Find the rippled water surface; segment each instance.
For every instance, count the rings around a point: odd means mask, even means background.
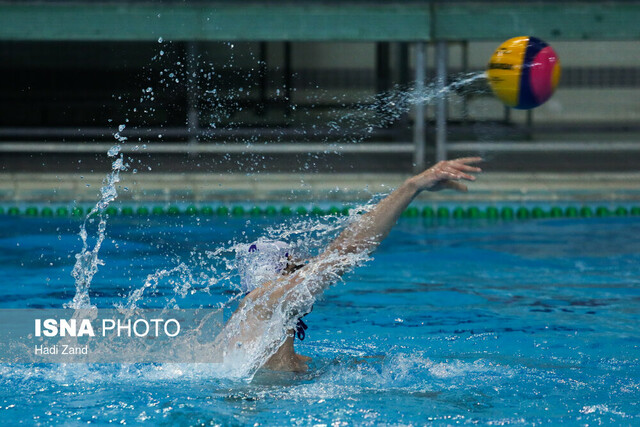
[[[488,423],[505,424],[550,422],[640,424],[640,219],[625,218],[538,220],[506,222],[454,221],[439,224],[404,218],[366,266],[358,268],[325,294],[308,317],[307,340],[296,344],[300,352],[315,358],[306,374],[259,372],[250,382],[218,378],[208,365],[0,365],[0,420],[4,423],[132,423],[147,421],[163,424],[359,424]],[[189,282],[192,291],[178,301],[182,308],[222,303],[237,294],[233,277],[210,286],[211,260],[205,253],[234,241],[255,239],[265,227],[290,219],[219,218],[215,217],[110,218],[100,257],[106,263],[98,269],[90,289],[91,303],[108,308],[142,285],[149,274],[183,265],[187,267],[162,277],[155,292],[146,296],[143,304],[163,306],[177,286]],[[60,307],[76,293],[71,273],[80,244],[77,220],[1,217],[0,264],[3,280],[0,290],[0,308]]]

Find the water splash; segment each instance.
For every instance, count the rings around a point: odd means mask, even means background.
[[[233,316],[216,339],[216,349],[222,354],[224,362],[221,369],[226,377],[250,380],[282,344],[287,337],[287,331],[294,329],[297,319],[297,314],[310,312],[313,305],[321,294],[319,290],[342,279],[342,273],[364,264],[370,259],[368,250],[364,247],[351,253],[325,252],[326,247],[337,235],[356,223],[361,223],[363,217],[375,204],[368,204],[351,210],[348,216],[309,217],[266,228],[262,238],[289,242],[291,252],[298,262],[306,264],[305,268],[297,271],[285,280],[276,280],[261,288],[261,294],[254,298],[245,298]],[[246,245],[239,243],[228,248],[233,251],[246,250]],[[316,257],[321,253],[324,261],[318,264]],[[239,267],[236,263],[232,268],[237,272]],[[220,256],[218,252],[211,256]],[[296,283],[291,288],[290,283]]]
[[[486,79],[486,72],[474,72],[461,75],[449,84],[441,87],[438,82],[433,82],[421,90],[410,88],[397,87],[389,91],[378,94],[371,98],[360,101],[356,106],[354,111],[344,114],[328,122],[330,133],[325,139],[325,143],[334,137],[341,138],[345,131],[349,132],[348,143],[358,143],[371,136],[376,130],[387,127],[400,120],[417,104],[429,104],[438,99],[446,97],[465,88],[469,88],[477,81]]]
[[[213,344],[223,354],[225,362],[218,372],[225,377],[251,379],[256,372],[280,346],[286,338],[287,330],[292,328],[296,318],[292,313],[308,312],[316,301],[318,284],[323,281],[338,281],[342,271],[353,269],[369,260],[368,251],[363,250],[347,255],[330,254],[331,268],[322,270],[310,266],[299,273],[299,284],[293,289],[283,293],[280,286],[275,286],[254,301],[245,300]],[[421,103],[427,104],[435,100],[485,77],[485,73],[471,73],[444,87],[433,84],[422,91],[395,89],[359,103],[354,112],[345,114],[329,122],[330,133],[326,138],[340,137],[347,129],[352,136],[347,142],[359,142],[372,134],[376,129],[387,126],[403,117],[414,105]],[[107,221],[103,211],[118,197],[117,184],[120,180],[120,172],[128,169],[120,148],[127,138],[122,136],[125,126],[121,124],[114,136],[118,143],[108,150],[108,156],[114,158],[112,169],[103,182],[100,199],[83,220],[79,234],[84,245],[77,255],[72,275],[75,279],[76,293],[72,301],[64,306],[77,309],[92,307],[89,294],[91,282],[103,262],[98,255],[105,236]],[[115,306],[132,311],[145,301],[145,295],[156,290],[161,281],[174,276],[178,277],[173,288],[174,295],[164,307],[177,306],[179,299],[192,292],[209,292],[213,286],[231,284],[237,293],[218,307],[222,309],[241,299],[243,295],[238,289],[238,268],[231,255],[247,245],[245,241],[235,241],[226,246],[207,251],[204,261],[214,265],[209,273],[194,277],[190,266],[182,262],[150,274],[142,285],[131,291],[124,301]],[[340,232],[361,218],[375,204],[369,203],[352,210],[348,216],[309,217],[266,228],[262,238],[288,241],[297,257],[302,260],[314,257]],[[97,216],[98,220],[95,243],[92,248],[88,241],[87,224],[92,224]],[[255,321],[264,306],[271,307],[267,321]],[[181,79],[176,74],[168,73],[170,80],[176,83]],[[203,282],[203,286],[196,287],[198,281]],[[215,94],[215,89],[204,93]]]
[[[108,157],[117,157],[112,163],[111,172],[105,177],[101,191],[101,198],[85,217],[81,225],[79,235],[82,241],[82,250],[75,255],[76,261],[71,274],[75,282],[76,292],[72,301],[64,305],[65,308],[80,309],[95,308],[91,304],[89,292],[92,280],[100,265],[104,265],[103,261],[98,257],[99,251],[104,240],[107,222],[103,212],[118,196],[116,184],[120,181],[120,172],[127,170],[128,165],[124,164],[124,158],[121,152],[121,145],[128,139],[120,134],[126,126],[120,125],[114,136],[119,143],[108,149]],[[96,214],[98,219],[95,243],[91,249],[88,240],[87,223],[94,223]]]
[[[143,285],[131,292],[124,303],[116,304],[116,307],[125,310],[132,311],[136,309],[138,302],[142,300],[145,292],[150,292],[154,291],[162,280],[173,275],[177,275],[180,279],[179,284],[173,288],[175,295],[184,297],[194,281],[194,278],[188,266],[184,263],[181,263],[177,266],[170,269],[162,269],[148,275]],[[174,296],[164,308],[167,308],[175,304],[176,301]],[[174,306],[173,308],[178,308]]]

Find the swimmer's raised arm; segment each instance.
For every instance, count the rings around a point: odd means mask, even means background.
[[[473,173],[482,171],[477,167],[472,165],[481,161],[479,156],[440,162],[423,172],[408,179],[399,187],[345,229],[323,252],[301,268],[272,281],[268,281],[246,295],[216,340],[216,345],[223,345],[223,351],[234,351],[241,345],[249,351],[273,332],[274,323],[269,321],[276,315],[285,322],[285,327],[290,330],[284,341],[276,342],[271,338],[275,353],[271,353],[267,365],[277,369],[306,370],[305,358],[294,353],[292,323],[308,313],[317,296],[338,280],[341,275],[356,264],[360,254],[372,252],[389,233],[404,210],[419,193],[426,190],[435,191],[447,188],[463,191],[468,189],[460,180],[475,181]]]
[[[321,254],[310,261],[308,265],[292,276],[282,290],[284,292],[290,291],[310,273],[313,277],[309,290],[314,294],[320,293],[329,286],[352,265],[347,255],[354,253],[371,252],[385,239],[403,212],[415,197],[422,191],[438,191],[444,189],[453,189],[459,191],[467,191],[467,187],[460,180],[474,181],[476,177],[470,174],[480,172],[481,168],[471,165],[482,161],[481,157],[468,157],[446,161],[442,161],[421,173],[408,179],[401,185],[356,222],[343,231]]]
[[[479,163],[482,159],[478,157],[470,157],[440,162],[423,172],[408,179],[399,187],[388,196],[382,200],[369,212],[362,216],[358,222],[350,226],[333,241],[326,250],[326,252],[338,252],[342,254],[357,252],[364,250],[373,251],[382,240],[384,240],[403,212],[417,195],[424,190],[437,191],[448,188],[460,191],[468,191],[466,186],[458,180],[465,180],[473,181],[477,178],[469,173],[481,172],[480,168],[468,164]]]

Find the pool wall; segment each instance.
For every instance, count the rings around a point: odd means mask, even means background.
[[[124,172],[118,187],[118,202],[132,204],[160,203],[165,204],[196,203],[220,204],[251,203],[285,203],[290,205],[323,202],[355,202],[368,200],[375,194],[387,193],[407,179],[408,174],[380,174],[364,173],[342,174],[289,174],[281,173],[247,174],[166,173],[158,174]],[[640,172],[608,173],[520,173],[490,172],[479,175],[477,182],[469,183],[469,193],[445,191],[435,193],[425,192],[417,200],[430,203],[443,203],[452,202],[470,204],[493,202],[526,203],[532,202],[581,203],[606,202],[616,204],[640,202]],[[0,205],[16,205],[34,203],[65,204],[96,203],[106,173],[66,174],[10,173],[0,174]]]

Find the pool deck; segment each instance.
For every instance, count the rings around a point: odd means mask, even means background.
[[[270,173],[266,174],[176,173],[142,173],[134,174],[127,172],[122,174],[118,192],[118,200],[134,203],[178,203],[191,202],[228,203],[279,202],[296,203],[330,201],[341,202],[365,201],[375,194],[389,192],[409,176],[395,173],[303,174]],[[466,194],[447,191],[435,193],[423,193],[419,199],[425,201],[467,203],[490,202],[570,202],[577,203],[600,202],[640,202],[640,172],[553,173],[543,172],[490,172],[481,174],[477,182],[469,184],[470,191]],[[0,173],[0,203],[88,203],[97,201],[104,173],[81,174],[77,173],[56,174],[54,173]]]

